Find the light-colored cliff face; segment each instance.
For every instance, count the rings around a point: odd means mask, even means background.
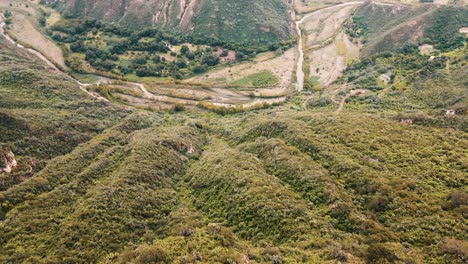
[[[11,173],[12,169],[16,167],[17,166],[17,162],[15,158],[15,155],[10,151],[8,152],[0,151],[0,174],[3,173]]]
[[[247,0],[230,1],[226,0],[111,0],[107,1],[95,0],[47,0],[48,4],[54,6],[65,15],[75,17],[86,16],[91,17],[109,22],[113,22],[133,28],[139,28],[149,26],[157,26],[172,30],[177,30],[184,33],[189,33],[195,36],[212,37],[224,40],[240,42],[258,41],[267,43],[285,39],[294,33],[291,14],[292,2],[287,0],[265,0],[261,1]]]

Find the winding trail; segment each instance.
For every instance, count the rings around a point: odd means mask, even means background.
[[[331,8],[350,5],[363,4],[363,1],[355,1],[329,6],[304,15],[300,20],[296,21],[296,29],[298,36],[298,57],[296,73],[296,91],[301,92],[304,87],[304,82],[305,74],[303,70],[304,62],[304,50],[303,31],[301,27],[305,20],[321,11]],[[90,96],[100,101],[110,102],[109,100],[94,92],[90,92],[85,88],[93,85],[100,85],[101,81],[100,79],[97,83],[83,83],[78,80],[69,74],[61,70],[41,53],[33,49],[24,47],[9,36],[5,29],[6,24],[5,24],[3,15],[0,14],[0,34],[10,43],[33,54],[38,57],[54,70],[62,73],[79,85],[81,90]],[[256,98],[252,99],[241,93],[236,93],[236,97],[249,102],[233,103],[225,103],[221,102],[230,98],[222,96],[226,94],[222,92],[218,94],[217,93],[219,101],[208,102],[219,107],[232,108],[236,107],[249,108],[257,105],[281,103],[287,100],[288,95],[271,98]],[[164,103],[182,103],[190,105],[195,105],[199,103],[199,100],[177,98],[166,95],[156,94],[148,91],[142,83],[126,82],[126,83],[137,87],[143,92],[143,98]],[[107,79],[106,80],[111,83],[119,80]],[[309,96],[307,100],[308,101],[312,96]],[[215,91],[220,89],[211,89]]]
[[[79,88],[84,92],[93,98],[100,101],[110,102],[108,99],[94,92],[88,91],[87,87],[101,84],[102,78],[97,83],[82,83],[68,73],[60,69],[46,57],[39,52],[33,49],[24,47],[9,36],[5,29],[6,26],[5,19],[1,13],[0,16],[0,35],[4,37],[9,43],[38,57],[43,61],[51,68],[55,71],[62,73],[68,77],[69,79],[78,84]],[[220,102],[209,102],[218,107],[233,108],[239,107],[244,108],[249,108],[257,105],[281,103],[287,100],[287,96],[281,96],[273,98],[257,98],[251,99],[246,95],[239,93],[235,93],[237,99],[249,100],[249,102],[235,103],[222,103],[222,101],[229,99],[232,95],[225,98],[226,92],[221,92],[216,94],[220,97]],[[138,87],[143,93],[143,98],[160,102],[173,104],[177,103],[181,103],[189,105],[197,105],[201,100],[189,99],[185,99],[173,97],[166,95],[152,94],[154,93],[148,91],[143,84],[134,82],[125,82],[126,84]],[[106,78],[105,79],[108,83],[116,82],[121,82],[123,81]],[[220,90],[212,88],[211,90],[215,91]]]
[[[96,100],[103,101],[110,103],[108,99],[94,92],[88,91],[86,88],[93,85],[98,85],[102,82],[103,78],[95,83],[82,83],[68,73],[64,72],[42,54],[34,49],[24,47],[9,36],[5,29],[6,24],[5,24],[3,15],[0,13],[0,35],[4,37],[9,43],[38,57],[43,61],[51,68],[55,71],[62,73],[68,77],[69,79],[78,84],[79,88],[84,92]],[[230,95],[224,99],[223,95],[226,95],[226,92],[220,92],[220,102],[209,102],[218,107],[231,108],[241,107],[242,108],[250,108],[258,105],[269,104],[269,105],[283,102],[287,100],[287,96],[283,96],[272,98],[259,98],[249,99],[248,95],[243,95],[239,93],[235,93],[237,99],[251,100],[247,102],[235,104],[236,103],[222,103],[223,100],[229,99]],[[165,95],[154,94],[148,91],[143,84],[134,82],[125,82],[126,84],[138,87],[143,92],[143,98],[160,102],[173,104],[177,103],[181,103],[189,105],[196,105],[201,101],[193,99],[187,99],[177,98]],[[116,82],[121,82],[123,81],[106,78],[105,79],[108,83]],[[220,90],[217,88],[210,89],[214,91]]]
[[[84,84],[79,81],[61,70],[41,53],[31,48],[27,48],[23,45],[18,43],[13,39],[9,36],[5,29],[6,23],[4,22],[5,18],[2,13],[0,15],[0,34],[11,44],[21,49],[23,49],[34,55],[38,57],[43,61],[51,68],[55,71],[63,73],[69,78],[78,84],[81,90],[86,93],[90,96],[100,101],[104,101],[109,102],[109,100],[95,93],[88,91],[85,87],[89,86],[94,84]]]
[[[304,15],[300,20],[296,21],[296,29],[299,36],[298,48],[299,58],[297,64],[297,91],[303,91],[305,74],[303,71],[305,61],[304,52],[306,51],[324,48],[333,43],[333,41],[339,33],[341,28],[339,29],[335,29],[332,34],[324,39],[316,40],[308,46],[307,45],[306,41],[304,41],[303,36],[307,36],[307,33],[303,34],[306,29],[308,23],[314,21],[308,21],[309,18],[316,19],[330,12],[326,19],[332,19],[340,14],[332,10],[336,10],[339,11],[345,7],[360,5],[364,4],[364,1],[353,1],[324,7]],[[308,102],[314,98],[314,94],[307,96],[302,104],[302,109],[307,110],[308,108]],[[335,102],[341,106],[338,112],[341,111],[347,98],[345,98],[343,102]],[[319,37],[318,32],[316,36],[312,36],[312,40]],[[338,66],[334,65],[333,71],[336,71]],[[321,30],[319,34],[324,34]],[[328,82],[325,86],[329,86]]]
[[[296,77],[296,90],[300,92],[301,91],[303,90],[304,86],[304,79],[305,75],[303,70],[304,58],[304,47],[303,36],[301,26],[304,21],[309,17],[313,15],[319,11],[315,11],[307,14],[298,21],[296,21],[296,29],[298,36],[298,50],[299,56],[297,64]]]

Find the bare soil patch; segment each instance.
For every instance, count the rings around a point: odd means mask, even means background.
[[[0,0],[0,6],[10,9],[12,12],[12,23],[9,27],[8,32],[12,38],[24,45],[38,51],[50,60],[55,64],[63,68],[67,68],[65,64],[62,50],[52,41],[43,35],[37,28],[38,26],[37,21],[38,11],[33,7],[33,3],[29,3],[27,5],[21,1],[14,3],[12,7],[8,6],[10,1]]]
[[[197,83],[207,83],[212,85],[215,87],[224,87],[230,83],[252,74],[267,70],[271,71],[279,80],[278,86],[267,89],[262,89],[268,91],[267,93],[278,94],[278,92],[283,92],[288,89],[293,82],[293,78],[297,52],[295,48],[291,48],[280,56],[274,58],[256,62],[249,62],[243,63],[230,67],[226,67],[206,73],[205,75],[198,76],[188,80],[187,82]],[[261,89],[258,89],[257,94]]]
[[[303,27],[306,34],[306,62],[310,66],[308,73],[310,77],[318,78],[320,86],[328,86],[339,77],[350,62],[359,57],[360,47],[352,42],[342,30],[342,25],[351,15],[353,11],[360,3],[358,2],[352,2],[342,5],[326,8],[315,12],[304,20]]]

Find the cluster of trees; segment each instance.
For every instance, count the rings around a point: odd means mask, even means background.
[[[359,61],[352,63],[344,72],[344,76],[337,80],[340,83],[352,83],[363,89],[376,90],[381,90],[377,83],[378,77],[385,73],[390,73],[390,80],[389,84],[392,86],[396,73],[407,80],[405,81],[411,81],[417,78],[427,78],[432,77],[436,74],[438,70],[443,69],[446,65],[448,58],[442,55],[429,60],[428,57],[420,54],[417,44],[408,43],[396,51],[390,52],[389,51],[377,54],[364,58]]]
[[[364,36],[367,32],[367,26],[365,17],[361,16],[353,16],[345,22],[344,26],[347,34],[353,38],[359,38]]]
[[[423,39],[419,42],[433,44],[435,48],[444,51],[452,50],[456,48],[463,47],[465,40],[465,36],[459,32],[459,29],[467,25],[468,23],[468,8],[445,7],[443,8],[437,9],[431,17],[430,22],[425,29]]]
[[[54,26],[50,29],[50,33],[53,39],[57,41],[70,44],[70,50],[75,53],[81,53],[85,55],[85,60],[98,70],[118,72],[123,75],[131,73],[135,73],[141,77],[146,76],[165,77],[170,76],[177,79],[181,79],[185,75],[191,72],[196,73],[204,72],[210,66],[214,66],[219,63],[219,59],[214,56],[203,55],[205,51],[198,51],[192,52],[187,46],[183,46],[179,54],[170,50],[170,46],[179,44],[180,40],[155,28],[148,28],[138,32],[132,32],[126,29],[113,25],[104,24],[96,20],[84,19],[86,20],[68,20],[63,23]],[[103,34],[112,38],[116,36],[115,40],[106,40],[104,45],[96,44],[95,40],[98,34]],[[127,53],[131,55],[132,59],[127,63],[122,63],[119,56]],[[155,54],[161,54],[170,53],[170,57],[174,57],[174,61],[169,61],[164,57]],[[188,66],[188,61],[195,61],[194,65],[189,71],[185,70]]]
[[[135,58],[127,65],[121,65],[117,66],[118,70],[124,74],[135,72],[136,75],[140,77],[150,76],[157,77],[165,77],[170,76],[176,79],[182,79],[187,72],[188,71],[197,74],[206,72],[208,68],[219,64],[219,58],[211,53],[211,49],[204,50],[198,50],[194,52],[174,54],[176,58],[172,61],[168,61],[165,57],[158,55],[142,55]],[[193,64],[195,65],[190,65],[189,63]]]
[[[214,47],[222,46],[226,49],[220,56],[228,56],[227,50],[236,51],[236,60],[241,61],[254,57],[257,53],[271,50],[272,51],[285,48],[292,43],[271,44],[267,46],[258,46],[226,42],[210,38],[203,38],[190,36],[174,35],[156,28],[146,28],[139,31],[133,31],[117,25],[103,23],[94,19],[68,19],[59,22],[47,30],[50,36],[56,41],[68,44],[72,52],[84,54],[86,61],[98,70],[109,71],[122,75],[133,73],[139,76],[172,77],[178,79],[194,74],[200,74],[219,64],[219,56],[215,55],[214,48],[203,48],[191,49],[183,44],[180,51],[176,52],[171,47],[185,43]],[[122,55],[129,55],[124,60]]]
[[[5,10],[3,13],[3,15],[5,18],[4,22],[8,25],[11,24],[11,18],[12,14],[9,10]]]

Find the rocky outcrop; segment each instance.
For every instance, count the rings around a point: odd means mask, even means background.
[[[17,165],[17,161],[16,161],[14,153],[10,151],[4,151],[0,150],[0,173],[11,173],[11,172]]]
[[[195,153],[195,150],[192,144],[191,143],[177,142],[166,140],[164,140],[160,142],[160,145],[173,149],[184,154],[191,154]]]

